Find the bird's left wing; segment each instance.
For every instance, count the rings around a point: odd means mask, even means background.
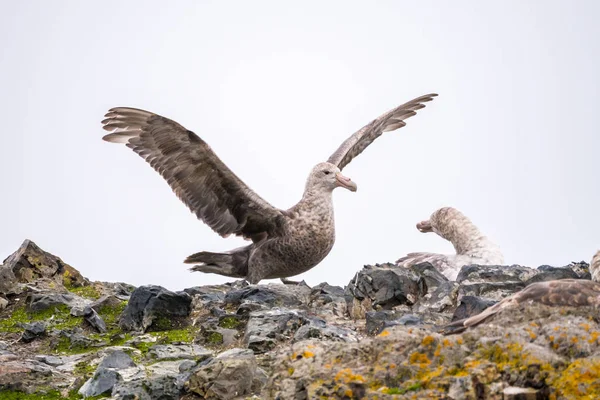
[[[329,158],[328,162],[334,164],[341,170],[354,158],[358,155],[378,137],[384,132],[396,130],[406,125],[405,120],[412,116],[416,115],[416,111],[425,107],[425,103],[431,101],[438,94],[428,94],[414,99],[385,113],[355,133],[346,140],[341,145]]]

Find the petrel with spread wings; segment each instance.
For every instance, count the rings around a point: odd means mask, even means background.
[[[110,109],[102,123],[105,130],[112,132],[103,137],[105,141],[125,144],[148,162],[167,182],[175,193],[197,217],[224,238],[232,234],[251,240],[252,244],[223,253],[200,252],[188,257],[184,263],[196,264],[191,270],[245,279],[252,284],[264,279],[284,278],[300,274],[317,265],[330,252],[335,240],[335,234],[332,192],[337,186],[353,191],[357,190],[356,184],[341,174],[341,170],[384,132],[393,131],[406,125],[405,120],[415,114],[437,95],[428,94],[410,101],[382,115],[348,138],[327,161],[316,165],[308,177],[302,199],[288,211],[275,208],[253,191],[222,162],[205,141],[176,122],[156,114],[139,109],[120,107]]]

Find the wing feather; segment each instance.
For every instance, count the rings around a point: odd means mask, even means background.
[[[423,103],[431,101],[438,94],[428,94],[414,99],[385,113],[355,133],[342,143],[340,147],[331,155],[328,161],[342,169],[384,132],[393,131],[406,125],[405,120],[417,114],[416,111],[425,107]]]
[[[110,132],[102,138],[107,142],[124,143],[150,164],[164,178],[181,201],[201,220],[223,237],[232,234],[257,241],[264,238],[281,234],[285,221],[285,216],[282,211],[272,206],[253,191],[220,160],[207,143],[195,134],[172,120],[143,110],[125,107],[111,108],[102,122],[104,129]]]

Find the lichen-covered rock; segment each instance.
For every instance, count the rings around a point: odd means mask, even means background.
[[[27,243],[22,253],[0,268],[0,275],[9,277],[0,283],[0,392],[10,398],[59,400],[78,397],[77,392],[119,399],[156,400],[214,398],[307,399],[316,398],[349,399],[509,399],[531,398],[564,400],[600,397],[600,328],[596,309],[525,305],[500,312],[481,325],[456,335],[440,336],[440,329],[449,321],[473,315],[533,281],[568,278],[590,279],[587,263],[574,263],[562,268],[543,266],[535,270],[518,266],[466,266],[458,282],[450,282],[427,263],[406,268],[386,264],[364,268],[346,288],[323,283],[310,288],[306,285],[249,285],[245,280],[172,292],[158,286],[133,287],[124,283],[90,282],[58,259]],[[19,279],[13,272],[14,265],[19,271]]]
[[[355,318],[364,318],[365,312],[375,309],[390,309],[399,305],[412,305],[422,296],[426,293],[425,280],[409,269],[398,267],[393,264],[386,264],[380,265],[378,264],[374,266],[366,266],[360,271],[356,275],[349,283],[347,287],[347,292],[352,295],[353,299],[350,307],[350,314]]]
[[[251,313],[245,330],[244,341],[248,348],[252,350],[256,353],[263,353],[275,347],[278,341],[284,341],[292,338],[294,334],[306,321],[305,317],[298,311],[283,309],[275,309],[267,311],[259,311]]]
[[[188,317],[191,311],[191,296],[184,292],[173,292],[159,286],[150,285],[137,288],[132,294],[127,306],[121,315],[119,324],[124,331],[140,331],[144,332],[151,327],[155,330],[165,330],[173,328],[178,325],[185,324],[184,319]]]
[[[150,348],[146,356],[150,360],[154,362],[159,361],[177,360],[186,359],[202,361],[212,356],[212,352],[200,346],[193,344],[176,345],[172,344],[168,344],[164,345],[155,345]]]
[[[11,271],[18,282],[33,282],[40,278],[50,278],[62,285],[83,286],[89,283],[78,271],[62,261],[60,258],[53,255],[42,250],[33,242],[29,240],[25,240],[17,251],[4,260],[4,267]]]
[[[258,390],[255,380],[255,376],[259,374],[256,359],[252,351],[243,349],[231,349],[219,355],[205,365],[201,366],[192,373],[185,385],[187,391],[197,394],[202,398],[209,399],[231,399],[252,394],[253,389]]]
[[[511,282],[518,281],[523,282],[529,279],[538,273],[537,270],[517,265],[506,266],[478,265],[466,265],[461,268],[456,280],[459,283],[486,282]]]

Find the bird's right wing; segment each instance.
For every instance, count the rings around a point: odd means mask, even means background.
[[[147,111],[132,108],[119,107],[110,109],[102,123],[105,130],[112,132],[103,137],[105,141],[125,144],[148,162],[167,182],[175,193],[199,219],[203,221],[223,237],[233,234],[256,241],[279,234],[285,222],[285,218],[282,211],[272,206],[253,191],[224,164],[211,149],[208,144],[195,134],[174,121]]]

